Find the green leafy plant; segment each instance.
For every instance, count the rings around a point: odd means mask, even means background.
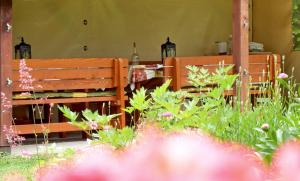
[[[110,121],[115,118],[119,116],[119,114],[107,115],[99,115],[98,111],[92,112],[91,110],[87,109],[81,112],[83,117],[80,121],[78,119],[79,113],[71,111],[68,107],[64,105],[65,106],[58,106],[59,110],[63,113],[64,116],[70,120],[72,124],[81,128],[86,131],[90,134],[90,130],[102,129],[105,126],[109,125]]]
[[[136,110],[140,112],[140,116],[141,121],[158,122],[164,130],[175,130],[189,128],[200,128],[204,121],[214,113],[217,108],[225,106],[226,101],[224,97],[224,91],[232,87],[238,75],[229,75],[228,73],[233,67],[231,66],[225,67],[221,65],[214,73],[210,73],[205,69],[193,66],[188,66],[187,68],[190,72],[188,76],[191,84],[199,91],[204,87],[211,86],[211,89],[205,93],[193,94],[183,90],[175,92],[169,90],[170,80],[166,82],[161,86],[156,88],[148,97],[146,94],[146,90],[142,89],[136,92],[130,100],[131,107],[127,107],[126,111],[130,113]]]
[[[96,143],[108,144],[110,145],[117,149],[123,148],[130,144],[135,137],[135,133],[133,129],[129,127],[124,127],[126,128],[120,129],[112,128],[112,129],[101,131],[96,132],[98,133],[93,134],[93,137],[97,139],[93,142]]]
[[[146,91],[142,89],[135,94],[139,97],[133,97],[130,101],[132,106],[126,109],[128,111],[141,110],[141,120],[147,122],[154,122],[161,126],[164,130],[173,131],[193,128],[209,134],[223,141],[229,141],[236,142],[247,145],[257,150],[267,162],[270,162],[275,149],[283,143],[289,140],[298,138],[300,134],[300,105],[295,98],[299,95],[292,77],[285,79],[277,79],[274,90],[271,86],[265,87],[273,95],[267,97],[269,101],[260,102],[250,109],[246,109],[244,112],[240,112],[239,105],[234,97],[230,98],[231,102],[224,96],[224,91],[232,87],[237,78],[237,75],[228,75],[233,66],[225,67],[221,65],[214,73],[210,73],[205,69],[197,67],[187,67],[190,72],[189,77],[190,83],[194,86],[194,90],[198,94],[193,94],[183,90],[175,92],[169,90],[170,81],[157,88],[147,96]],[[261,129],[265,125],[269,125],[268,131]]]
[[[293,4],[292,21],[292,28],[293,36],[294,46],[294,50],[300,50],[300,1],[298,0],[293,0]]]
[[[131,142],[135,136],[135,132],[134,132],[133,128],[126,127],[122,129],[118,129],[114,128],[110,125],[111,120],[118,117],[120,114],[106,115],[99,115],[98,111],[92,111],[88,109],[81,112],[83,117],[78,121],[79,113],[71,111],[67,106],[58,106],[59,110],[63,113],[64,116],[70,120],[71,124],[75,125],[82,129],[93,139],[93,143],[97,143],[108,144],[116,148],[121,148],[125,146]]]

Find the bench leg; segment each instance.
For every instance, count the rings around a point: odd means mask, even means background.
[[[63,115],[60,110],[58,113],[59,121],[57,121],[61,123],[62,122],[67,122],[67,120]],[[67,138],[67,133],[63,132],[60,132],[59,134],[59,138]],[[66,105],[69,106],[71,105]],[[60,106],[62,106],[61,104]]]
[[[88,137],[88,135],[83,131],[81,132],[82,136],[82,139],[86,140]],[[84,102],[84,107],[85,109],[89,109],[90,107],[89,103],[87,101],[85,104]]]
[[[119,117],[119,125],[117,125],[121,128],[124,128],[126,125],[126,118],[124,110],[125,109],[125,105],[124,104],[126,103],[122,102],[120,106],[118,106],[118,113],[122,113],[121,114]]]

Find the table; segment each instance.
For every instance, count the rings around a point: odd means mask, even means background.
[[[163,77],[163,65],[161,64],[153,64],[149,65],[133,65],[129,66],[129,73],[128,77],[131,90],[138,89],[140,88],[142,82],[155,78],[159,77]]]

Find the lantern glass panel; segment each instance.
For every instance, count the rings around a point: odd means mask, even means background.
[[[170,41],[169,37],[168,36],[167,41],[165,44],[162,44],[161,49],[162,60],[166,58],[167,57],[175,57],[176,55],[176,44],[171,42]]]
[[[31,57],[31,47],[30,45],[25,43],[23,38],[22,37],[21,43],[15,46],[15,58],[18,59],[30,59]]]

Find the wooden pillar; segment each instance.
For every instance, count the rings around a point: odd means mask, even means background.
[[[249,67],[249,0],[233,0],[233,61],[235,64],[235,69],[236,73],[240,73],[240,77],[241,85],[240,89],[236,89],[236,94],[240,100],[241,102],[241,111],[243,111],[245,103],[247,102],[248,96],[248,89],[249,77],[248,73]]]
[[[12,32],[11,28],[12,22],[12,0],[0,0],[0,84],[0,92],[4,93],[7,98],[7,99],[11,104],[12,92],[12,88],[8,85],[7,80],[12,80]],[[7,110],[1,103],[0,114],[1,112],[0,121],[0,150],[2,147],[2,149],[9,146],[5,137],[5,135],[3,132],[3,126],[5,125],[9,127],[12,123],[12,115],[11,110]]]

